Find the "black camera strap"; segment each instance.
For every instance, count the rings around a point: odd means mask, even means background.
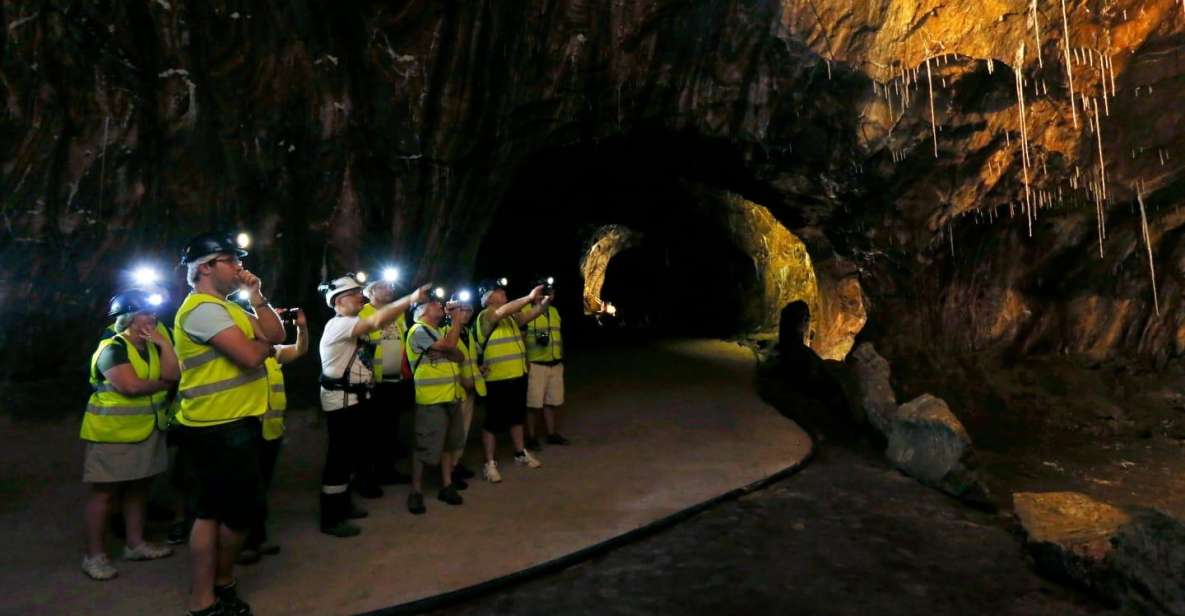
[[[414,375],[423,359],[431,349],[425,349],[425,351],[418,356],[412,368],[413,379],[414,381]],[[422,329],[427,333],[434,343],[438,341],[437,336],[425,325],[419,324]],[[409,335],[409,343],[411,337]]]

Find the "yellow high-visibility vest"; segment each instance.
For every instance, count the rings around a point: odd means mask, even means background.
[[[381,329],[367,333],[366,337],[374,349],[372,371],[374,381],[378,382],[382,380],[383,369],[382,362],[382,332]],[[378,310],[372,305],[366,302],[358,314],[359,319],[365,319],[375,314]]]
[[[559,361],[563,359],[563,346],[560,315],[554,306],[549,305],[541,315],[527,324],[525,339],[528,362],[544,362]],[[545,332],[549,334],[549,341],[547,345],[538,345],[536,335]],[[529,305],[523,309],[523,314],[528,313],[534,308]]]
[[[481,361],[480,365],[489,368],[485,378],[487,382],[499,381],[522,377],[526,372],[526,361],[525,348],[517,322],[512,315],[500,320],[488,337],[484,335],[484,324],[492,315],[492,310],[488,308],[477,315],[475,330]]]
[[[139,396],[127,396],[119,392],[108,382],[100,382],[97,362],[103,350],[112,345],[120,345],[126,348],[129,360],[137,377],[143,380],[159,380],[162,372],[157,346],[149,341],[147,345],[148,357],[146,362],[132,343],[121,334],[102,340],[92,356],[90,382],[95,391],[90,395],[79,436],[84,440],[103,443],[134,443],[144,441],[160,426],[166,409],[167,390]]]
[[[416,404],[424,405],[448,403],[463,399],[465,390],[460,383],[460,367],[458,363],[445,358],[436,358],[424,357],[427,353],[418,353],[409,345],[407,349],[409,361],[413,367]],[[409,331],[407,339],[410,342],[418,330],[423,327],[434,336],[437,341],[444,337],[441,331],[421,321],[417,321]]]
[[[250,339],[257,338],[247,313],[239,305],[211,295],[193,292],[187,296],[177,313],[174,328],[177,340],[176,349],[181,369],[179,392],[181,403],[176,419],[182,425],[200,427],[224,424],[243,418],[264,415],[268,406],[269,391],[266,367],[262,366],[252,369],[243,369],[211,345],[194,341],[182,328],[183,320],[202,303],[214,303],[224,307],[236,325]]]
[[[476,338],[472,328],[468,328],[458,339],[458,349],[464,354],[464,359],[461,363],[461,376],[473,380],[474,384],[474,390],[478,395],[483,397],[487,395],[485,379],[476,363],[476,352],[477,348]],[[441,330],[446,336],[452,325]],[[463,399],[468,398],[468,392],[463,391]],[[465,337],[469,337],[466,343]]]
[[[284,380],[279,361],[274,356],[266,359],[265,364],[269,387],[268,408],[263,417],[262,428],[262,434],[264,439],[269,441],[278,439],[284,435],[284,412],[286,408],[286,394]]]

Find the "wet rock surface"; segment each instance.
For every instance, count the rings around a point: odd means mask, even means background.
[[[887,360],[878,354],[871,343],[862,343],[854,349],[848,362],[852,372],[852,406],[857,415],[857,421],[866,422],[882,434],[888,434],[898,408],[896,397],[891,384],[891,368]]]
[[[924,483],[959,498],[980,502],[987,501],[987,492],[977,472],[974,449],[968,433],[943,400],[927,394],[923,395],[900,406],[889,427],[886,456],[895,467]]]
[[[828,445],[803,471],[768,488],[712,509],[655,536],[551,576],[508,589],[437,613],[485,614],[504,613],[648,614],[661,613],[714,614],[754,613],[911,615],[971,613],[1052,615],[1112,613],[1089,598],[1045,580],[1032,571],[1002,517],[975,511],[896,472],[871,452],[864,454]]]
[[[1138,508],[1127,511],[1073,492],[1052,493],[1020,493],[1013,495],[1015,514],[1025,534],[1026,545],[1040,570],[1050,576],[1079,586],[1109,601],[1142,611],[1185,614],[1185,526],[1180,521],[1154,509]]]

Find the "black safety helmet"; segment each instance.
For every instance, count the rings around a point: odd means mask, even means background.
[[[141,289],[130,289],[118,293],[110,299],[107,317],[112,318],[125,314],[143,312],[156,313],[164,299],[163,293],[149,291]]]
[[[479,283],[477,291],[477,296],[482,297],[488,292],[499,289],[507,290],[508,284],[508,280],[505,276],[493,279],[486,279]]]
[[[228,253],[233,254],[240,258],[247,256],[248,252],[240,247],[232,235],[224,232],[208,232],[192,238],[186,246],[181,257],[181,265],[187,265],[211,254],[220,253]]]

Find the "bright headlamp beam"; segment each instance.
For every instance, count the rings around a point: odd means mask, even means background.
[[[140,266],[135,269],[132,274],[133,280],[137,286],[150,286],[156,284],[160,279],[160,273],[155,269],[148,266]]]
[[[445,295],[445,291],[442,287],[438,287],[433,292],[434,296],[439,299],[444,299]]]
[[[393,283],[397,281],[399,277],[399,272],[398,268],[392,267],[387,267],[382,270],[382,280],[389,283]]]
[[[458,299],[462,302],[469,302],[471,299],[471,292],[467,291],[462,291],[458,293]]]
[[[354,278],[360,283],[365,283],[367,279],[367,274],[361,271],[354,274]]]
[[[241,249],[245,249],[249,247],[251,243],[251,239],[250,235],[244,232],[239,232],[236,237],[236,243]]]
[[[154,293],[149,295],[147,299],[148,303],[153,306],[158,306],[162,304],[164,300],[163,296],[158,293]]]

